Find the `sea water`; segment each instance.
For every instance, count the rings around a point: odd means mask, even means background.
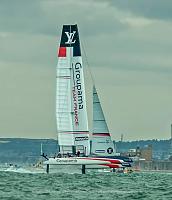
[[[122,200],[142,199],[149,200],[172,200],[172,173],[141,173],[136,172],[129,174],[101,173],[75,174],[60,173],[54,174],[41,174],[7,172],[0,172],[0,200],[68,200],[72,200],[70,199],[79,200],[113,200],[117,199]]]

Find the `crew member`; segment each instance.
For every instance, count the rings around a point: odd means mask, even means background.
[[[81,156],[80,155],[80,151],[78,149],[77,153],[77,157]]]

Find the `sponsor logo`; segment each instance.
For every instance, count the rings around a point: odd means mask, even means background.
[[[112,154],[113,152],[113,147],[112,149],[111,147],[107,149],[107,152],[108,154]]]
[[[73,100],[74,106],[73,104],[74,108],[74,117],[75,125],[78,126],[79,124],[78,111],[77,100],[77,96],[75,88],[74,87],[72,91],[73,93]]]
[[[79,95],[77,95],[79,107],[79,109],[83,109],[83,101],[82,92],[81,79],[80,68],[82,68],[82,67],[81,63],[78,62],[76,63],[74,69],[75,67],[75,86],[77,89],[77,94]]]
[[[88,136],[84,136],[86,137],[75,137],[75,141],[81,141],[88,140]]]
[[[99,153],[105,153],[105,150],[97,150],[94,152]]]
[[[77,41],[75,40],[73,41],[74,36],[76,32],[77,31],[73,31],[73,33],[65,32],[67,36],[68,40],[68,41],[64,43],[66,44],[73,44]]]
[[[77,62],[78,63],[72,64],[72,65],[74,69],[74,75],[73,73],[74,82],[74,86],[72,91],[73,95],[73,101],[74,111],[74,115],[75,125],[77,126],[79,125],[78,110],[79,109],[83,109],[83,95],[81,83],[81,74],[80,70],[82,67],[81,63]]]
[[[64,160],[56,159],[56,162],[63,163],[76,163],[78,161],[75,159]]]

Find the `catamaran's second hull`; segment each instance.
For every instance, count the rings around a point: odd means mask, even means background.
[[[45,161],[44,162],[44,166],[49,165],[49,169],[50,173],[66,172],[75,173],[81,172],[82,168],[83,164],[84,165],[86,170],[89,169],[96,169],[94,170],[101,169],[108,169],[109,171],[113,168],[121,168],[122,166],[121,160],[113,159],[100,158],[86,157],[70,157],[68,158],[49,158],[49,160]]]
[[[94,165],[99,164],[97,165],[106,164],[110,164],[110,162],[105,160],[99,160],[87,157],[70,157],[68,158],[50,158],[48,159],[50,160],[44,161],[45,166],[46,164],[53,165]]]

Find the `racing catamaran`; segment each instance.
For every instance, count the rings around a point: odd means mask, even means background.
[[[47,165],[47,173],[49,170],[49,165],[82,165],[82,172],[85,173],[85,167],[90,166],[98,168],[116,168],[120,167],[123,161],[118,159],[105,158],[101,158],[93,156],[90,154],[98,155],[104,153],[104,155],[110,154],[113,155],[115,151],[113,145],[104,117],[103,113],[97,93],[95,87],[94,88],[93,100],[94,106],[94,121],[95,128],[93,132],[93,138],[92,149],[90,152],[90,138],[88,125],[88,121],[85,90],[83,65],[82,62],[81,52],[78,29],[76,24],[74,25],[63,25],[61,40],[59,49],[58,50],[58,59],[56,80],[56,115],[58,136],[59,150],[60,153],[58,157],[50,158],[45,157],[47,160],[43,163]],[[99,145],[101,138],[106,139],[106,146]],[[101,151],[105,146],[106,150]]]

